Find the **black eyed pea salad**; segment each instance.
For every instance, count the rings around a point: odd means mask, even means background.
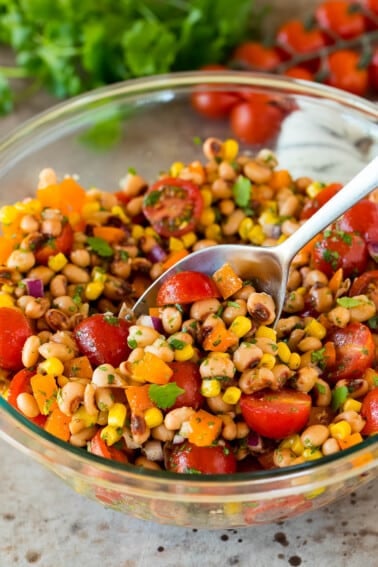
[[[146,468],[196,474],[229,473],[284,467],[319,459],[361,443],[365,437],[378,433],[378,374],[377,370],[378,318],[378,194],[375,190],[301,250],[292,262],[284,311],[274,329],[275,305],[271,296],[256,289],[253,281],[243,281],[228,263],[211,276],[196,272],[179,272],[164,281],[151,312],[134,320],[130,309],[147,287],[167,269],[193,251],[223,243],[239,243],[269,246],[282,242],[342,187],[337,182],[326,183],[306,177],[294,178],[289,171],[280,168],[274,153],[266,148],[255,155],[240,150],[236,141],[210,138],[203,141],[203,161],[175,162],[150,185],[137,171],[130,168],[117,191],[107,192],[97,187],[84,189],[74,176],[58,180],[53,169],[42,170],[34,196],[0,208],[0,393],[14,408],[53,436],[104,458]]]

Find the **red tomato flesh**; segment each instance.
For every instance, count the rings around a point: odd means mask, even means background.
[[[335,34],[344,39],[348,39],[362,35],[365,31],[365,20],[361,11],[356,10],[349,0],[329,0],[320,4],[315,11],[315,17],[319,25],[322,29]]]
[[[74,233],[72,228],[70,224],[66,222],[63,227],[60,235],[55,238],[50,238],[47,243],[44,244],[39,248],[35,251],[35,255],[37,263],[45,265],[48,263],[48,259],[52,256],[62,253],[68,255],[72,249],[74,237]]]
[[[180,303],[185,304],[194,302],[199,300],[219,297],[220,293],[215,283],[210,276],[200,272],[190,271],[183,271],[173,275],[163,282],[157,294],[157,305],[160,306],[171,304]]]
[[[337,223],[338,228],[346,232],[358,232],[369,243],[378,243],[378,203],[372,201],[367,199],[363,199],[346,212]]]
[[[21,352],[27,338],[33,334],[29,321],[21,311],[17,309],[8,307],[0,307],[0,367],[4,369],[16,371],[22,368]]]
[[[119,462],[128,463],[127,456],[120,450],[112,446],[108,446],[105,441],[101,437],[101,428],[91,440],[89,444],[89,452],[96,455],[107,459],[114,460]]]
[[[354,280],[349,291],[349,296],[367,295],[367,297],[373,301],[378,311],[378,270],[372,270],[366,272]]]
[[[306,424],[310,416],[311,404],[311,397],[307,394],[286,389],[275,391],[265,389],[250,395],[243,394],[240,401],[240,406],[244,419],[249,427],[256,432],[265,437],[278,440],[299,432]]]
[[[170,379],[170,382],[174,382],[181,388],[186,391],[176,398],[175,404],[168,409],[173,409],[186,406],[192,407],[193,409],[198,410],[203,404],[204,398],[201,393],[201,389],[202,381],[198,366],[198,365],[190,361],[178,361],[169,363],[170,368],[173,370],[173,374]]]
[[[364,239],[356,233],[351,233],[335,229],[333,230],[329,229],[323,232],[323,237],[315,245],[312,250],[312,257],[311,259],[313,267],[323,272],[329,277],[340,268],[343,268],[344,274],[347,277],[360,274],[366,269],[368,260],[368,251],[366,243]]]
[[[234,107],[231,112],[230,119],[231,128],[235,135],[243,141],[250,144],[258,144],[265,143],[275,137],[279,132],[283,118],[283,112],[275,105],[267,101],[256,98],[239,104]]]
[[[205,447],[200,447],[186,441],[182,443],[174,445],[168,459],[167,465],[167,469],[176,473],[209,474],[232,474],[236,472],[237,464],[235,456],[227,445],[221,445]]]
[[[362,435],[370,435],[378,433],[378,387],[375,387],[373,390],[369,391],[363,400],[361,409],[361,413],[362,417],[367,421],[362,431]]]
[[[315,198],[305,203],[300,215],[301,221],[309,218],[336,194],[342,187],[342,185],[338,183],[332,183],[323,188],[318,194]]]
[[[130,349],[127,343],[129,328],[129,324],[124,320],[110,314],[95,314],[84,320],[75,327],[74,332],[74,336],[82,354],[87,356],[94,367],[105,363],[109,363],[116,368],[122,361],[126,360],[130,352]]]

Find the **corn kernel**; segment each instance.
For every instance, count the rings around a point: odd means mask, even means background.
[[[170,175],[173,177],[178,177],[178,176],[184,167],[184,163],[176,161],[171,164],[170,171]]]
[[[144,232],[145,236],[150,236],[158,240],[160,238],[158,234],[152,227],[148,226],[144,229]]]
[[[0,208],[0,223],[7,225],[12,223],[17,220],[17,219],[19,215],[19,211],[17,211],[16,207],[12,205],[5,205]]]
[[[346,439],[344,438],[351,434],[351,425],[345,420],[343,420],[336,423],[331,423],[329,426],[329,430],[332,437],[336,439]]]
[[[120,428],[116,428],[109,425],[106,425],[101,431],[101,439],[105,441],[108,446],[114,445],[116,443],[122,438],[122,429]]]
[[[212,205],[212,200],[213,196],[211,190],[209,189],[203,189],[200,191],[203,201],[204,208],[205,207],[210,207],[211,203]]]
[[[291,353],[290,357],[289,358],[288,365],[291,370],[296,370],[300,367],[301,363],[301,358],[299,354],[297,353]]]
[[[323,456],[322,452],[318,449],[307,448],[303,450],[302,457],[307,461],[317,460],[318,459],[323,457]]]
[[[277,244],[279,244],[285,241],[288,237],[287,235],[283,234],[281,234],[279,238],[277,240]]]
[[[121,206],[117,205],[111,208],[111,211],[112,215],[116,216],[121,219],[124,223],[128,223],[129,222],[129,218],[128,217],[125,213]]]
[[[256,334],[255,333],[256,338],[265,338],[269,339],[274,342],[276,342],[277,334],[277,332],[273,329],[264,325],[262,325],[257,329]]]
[[[90,414],[86,411],[84,406],[80,406],[78,410],[72,415],[71,422],[82,422],[85,427],[90,427],[96,424],[97,420],[98,414]]]
[[[221,390],[221,386],[219,381],[215,379],[205,379],[202,381],[201,390],[201,394],[205,397],[209,398],[218,396],[220,394]]]
[[[144,230],[143,226],[136,224],[132,226],[132,228],[131,235],[133,239],[138,240],[144,236]]]
[[[88,202],[83,204],[82,211],[82,215],[85,219],[91,217],[92,214],[98,212],[100,209],[100,203],[97,201],[91,201],[93,202]]]
[[[306,190],[306,194],[312,199],[316,197],[323,189],[325,187],[324,183],[323,183],[315,181],[313,182],[307,186]]]
[[[258,366],[261,368],[262,367],[270,369],[274,368],[274,367],[276,363],[276,359],[274,355],[265,352],[259,362]]]
[[[285,342],[281,341],[277,343],[277,354],[280,359],[283,363],[288,364],[290,359],[291,353],[291,352],[288,346]]]
[[[361,411],[362,403],[357,400],[350,398],[348,398],[343,405],[343,410],[346,411],[354,411],[358,413]]]
[[[96,268],[93,268],[91,276],[93,281],[96,282],[98,282],[105,283],[107,276],[103,269],[99,267],[94,267]]]
[[[237,404],[241,396],[241,392],[240,388],[233,386],[229,386],[225,391],[222,397],[222,400],[227,404],[233,405]]]
[[[54,256],[50,256],[48,260],[48,264],[49,268],[56,272],[58,272],[63,269],[68,262],[68,260],[64,254],[60,252]]]
[[[185,361],[189,360],[193,357],[194,353],[194,349],[192,345],[191,344],[187,344],[183,349],[179,350],[175,350],[174,354],[176,362],[177,361]]]
[[[210,352],[207,354],[207,358],[226,359],[227,357],[227,359],[231,358],[231,355],[229,353],[215,352]]]
[[[104,289],[104,283],[103,283],[99,281],[97,282],[91,282],[86,285],[85,292],[85,298],[90,301],[92,301],[98,299],[102,293]]]
[[[302,455],[304,450],[304,447],[300,437],[298,434],[293,434],[282,441],[279,446],[283,449],[289,449],[295,453],[298,456]]]
[[[47,374],[54,376],[59,376],[63,374],[64,370],[64,366],[60,359],[59,359],[55,357],[49,357],[41,363],[39,364],[39,368]]]
[[[213,224],[205,228],[205,235],[206,239],[214,240],[218,241],[222,238],[222,233],[221,228],[219,224]]]
[[[261,213],[258,219],[258,223],[262,226],[269,225],[274,225],[279,223],[279,218],[277,214],[271,210],[267,209]]]
[[[223,159],[227,161],[233,161],[237,157],[239,150],[239,146],[238,142],[234,139],[228,139],[223,142],[221,151]]]
[[[248,234],[248,238],[251,243],[257,245],[262,245],[266,237],[261,226],[257,225],[255,225]]]
[[[241,222],[238,229],[238,232],[241,239],[246,240],[248,239],[248,236],[254,225],[253,221],[250,217],[245,217]]]
[[[233,321],[230,327],[230,331],[231,331],[239,338],[243,337],[245,335],[250,331],[252,327],[252,323],[250,319],[244,316],[237,316]]]
[[[236,515],[242,512],[242,504],[237,502],[225,502],[223,506],[224,511],[225,515],[229,516]]]
[[[14,300],[10,294],[2,292],[0,292],[0,307],[13,307],[15,303]]]
[[[179,239],[174,237],[170,237],[169,240],[169,250],[172,251],[179,251],[184,249],[184,245],[182,241]]]
[[[312,318],[310,322],[306,325],[304,331],[305,329],[306,334],[312,337],[317,338],[321,340],[324,338],[327,332],[325,327],[318,321],[314,318]]]
[[[183,242],[185,249],[187,249],[194,245],[197,240],[197,237],[195,233],[194,232],[190,232],[183,235],[182,234],[181,241]]]
[[[29,199],[20,202],[16,202],[14,206],[18,209],[17,210],[25,214],[29,214],[34,215],[40,213],[42,209],[42,205],[40,201],[37,199]]]
[[[164,418],[163,414],[160,409],[156,408],[148,408],[144,414],[144,419],[147,426],[151,429],[157,427],[163,423]]]
[[[202,226],[207,227],[213,224],[215,220],[216,217],[215,212],[211,207],[208,207],[203,210],[199,221]]]
[[[117,428],[122,428],[125,423],[127,413],[127,409],[125,405],[121,403],[115,402],[109,410],[108,415],[108,425]]]
[[[321,487],[319,488],[304,494],[304,497],[307,499],[313,499],[319,496],[324,493],[326,489],[323,487]]]
[[[1,291],[8,294],[12,294],[14,291],[14,286],[7,284],[3,284],[1,288]]]

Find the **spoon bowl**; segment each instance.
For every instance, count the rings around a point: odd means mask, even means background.
[[[290,265],[293,258],[308,242],[374,189],[378,184],[378,155],[355,176],[332,198],[283,243],[272,247],[227,244],[214,246],[200,250],[191,254],[178,262],[153,282],[135,304],[133,310],[135,316],[147,314],[150,307],[156,306],[157,293],[163,281],[175,273],[182,271],[197,271],[211,275],[225,263],[230,264],[236,273],[244,280],[252,280],[256,288],[271,295],[276,305],[275,325],[279,319],[284,305]]]

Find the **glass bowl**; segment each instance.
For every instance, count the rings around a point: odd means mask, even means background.
[[[83,186],[115,190],[119,180],[131,165],[149,180],[173,162],[200,158],[201,148],[192,140],[214,136],[225,139],[233,136],[227,119],[213,120],[197,114],[190,105],[191,93],[206,82],[206,90],[261,92],[276,96],[278,103],[289,109],[277,136],[268,143],[278,156],[281,166],[290,170],[294,176],[309,176],[319,180],[345,182],[378,152],[378,110],[375,104],[324,86],[268,75],[218,71],[209,73],[183,73],[131,81],[100,89],[61,104],[29,121],[0,142],[0,199],[2,205],[26,196],[34,190],[39,171],[45,167],[53,167],[60,176],[78,173]],[[231,475],[192,475],[153,471],[107,461],[58,440],[31,423],[0,397],[0,436],[54,472],[77,491],[105,505],[136,517],[163,523],[200,528],[224,528],[274,522],[328,504],[376,476],[378,461],[378,441],[375,435],[359,445],[319,460],[289,468]]]

